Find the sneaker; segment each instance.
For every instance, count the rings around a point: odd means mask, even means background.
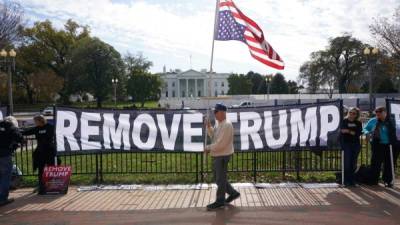
[[[389,188],[393,188],[395,186],[391,183],[385,183],[385,187]]]
[[[225,203],[230,203],[234,201],[236,199],[240,197],[240,193],[238,191],[237,193],[230,195],[225,201]]]
[[[0,206],[4,206],[13,202],[14,202],[14,199],[12,198],[8,198],[7,200],[0,202]]]
[[[225,205],[224,203],[214,202],[214,203],[207,205],[207,210],[210,211],[218,209],[224,207]]]

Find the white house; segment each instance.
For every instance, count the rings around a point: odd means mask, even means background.
[[[211,73],[203,71],[201,72],[192,69],[184,72],[166,72],[165,69],[163,73],[159,74],[164,83],[161,93],[161,98],[177,98],[198,97],[202,97],[209,96],[209,82],[211,82],[211,96],[226,95],[229,90],[228,81],[228,77],[231,75],[227,73]]]

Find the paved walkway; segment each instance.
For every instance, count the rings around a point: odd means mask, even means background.
[[[257,188],[247,185],[239,185],[238,188],[242,195],[240,199],[234,201],[232,205],[216,212],[207,212],[204,207],[214,200],[216,188],[177,190],[162,188],[142,188],[134,190],[127,190],[77,191],[76,187],[72,187],[67,195],[61,196],[38,196],[32,193],[32,189],[21,189],[13,192],[12,196],[17,199],[13,204],[0,208],[0,225],[13,224],[39,224],[43,225],[52,224],[154,224],[188,224],[192,225],[203,224],[347,224],[356,223],[364,225],[371,224],[400,224],[400,185],[393,189],[387,189],[381,186],[352,188],[351,189],[327,187],[320,188],[295,186],[291,187],[279,186],[271,186],[264,188]]]

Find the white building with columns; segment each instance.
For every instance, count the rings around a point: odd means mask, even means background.
[[[227,95],[229,90],[228,81],[228,77],[231,75],[227,73],[215,73],[201,72],[191,69],[184,72],[166,72],[159,74],[164,83],[162,88],[161,95],[161,99],[170,98],[185,98],[204,97],[209,96],[209,81],[211,81],[211,96]]]

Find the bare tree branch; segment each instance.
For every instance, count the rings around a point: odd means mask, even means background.
[[[5,0],[0,3],[0,49],[15,42],[20,38],[22,29],[23,15],[23,10],[20,4],[9,0]]]

